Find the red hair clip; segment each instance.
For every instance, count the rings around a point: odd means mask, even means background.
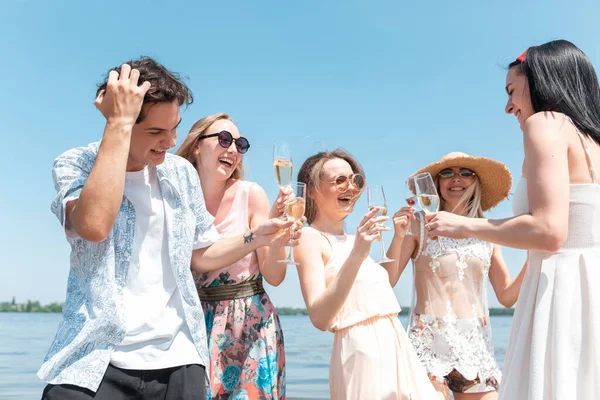
[[[528,49],[526,49],[516,60],[522,63],[526,61],[525,60]]]

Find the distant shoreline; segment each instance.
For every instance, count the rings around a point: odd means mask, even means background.
[[[276,309],[279,315],[284,315],[288,316],[290,315],[294,316],[301,315],[308,315],[307,309],[303,308],[277,307]],[[505,315],[512,316],[514,313],[514,308],[489,308],[489,316],[500,316]],[[398,315],[410,315],[410,307],[402,307],[402,311]]]
[[[28,300],[27,303],[16,303],[15,298],[10,302],[4,302],[0,303],[0,312],[32,313],[62,313],[63,303],[52,303],[45,305],[41,305],[39,301],[34,301]]]
[[[12,302],[6,302],[0,303],[0,312],[34,313],[61,313],[63,305],[62,303],[51,303],[47,305],[42,305],[37,301],[29,301],[26,303],[16,303],[15,299],[13,298]],[[276,309],[278,314],[282,316],[307,316],[308,312],[306,308],[278,307]],[[490,316],[500,316],[505,315],[512,316],[514,312],[514,308],[490,308],[489,311]],[[399,315],[409,315],[410,311],[410,307],[402,307],[402,310]]]

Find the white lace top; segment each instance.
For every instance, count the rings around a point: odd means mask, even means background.
[[[490,378],[494,378],[499,384],[501,375],[495,360],[487,302],[487,282],[493,248],[492,244],[475,238],[461,239],[440,238],[436,241],[424,238],[422,222],[419,254],[413,262],[414,280],[414,289],[408,331],[409,337],[419,357],[431,375],[442,378],[455,369],[470,381],[478,377],[482,383]]]

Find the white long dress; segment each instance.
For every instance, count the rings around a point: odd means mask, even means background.
[[[600,191],[585,137],[579,133],[585,150],[594,184],[570,184],[568,239],[558,252],[529,251],[529,263],[516,306],[503,373],[503,380],[500,390],[499,400],[591,400],[600,399]],[[516,215],[528,212],[527,182],[523,177],[515,193],[513,208]]]

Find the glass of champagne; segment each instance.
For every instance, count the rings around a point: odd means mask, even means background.
[[[406,190],[406,195],[405,200],[408,206],[410,207],[414,207],[416,203],[417,199],[417,198],[414,194],[410,189],[410,187]],[[412,225],[412,221],[409,217],[408,222],[408,228],[406,234],[407,235],[413,235],[411,227]],[[408,188],[408,181],[405,182]]]
[[[302,217],[305,213],[306,195],[306,184],[302,182],[290,182],[290,186],[292,190],[287,199],[286,203],[285,214],[287,218],[296,221]],[[293,247],[288,247],[287,256],[284,260],[279,260],[277,262],[294,265],[300,265],[293,258]],[[290,240],[292,240],[294,231],[293,226],[290,229]]]
[[[420,208],[426,213],[433,213],[439,211],[439,196],[436,189],[434,181],[429,173],[422,173],[415,176],[414,179],[415,191]],[[445,250],[445,247],[438,236],[437,240],[442,250]]]
[[[276,179],[278,186],[282,189],[291,185],[293,172],[293,167],[290,146],[285,142],[281,142],[273,145],[273,165]]]
[[[414,177],[415,192],[420,208],[426,213],[433,213],[438,211],[439,205],[439,197],[433,179],[429,173],[421,173]]]
[[[383,186],[379,185],[374,185],[367,188],[367,195],[369,211],[370,210],[375,207],[380,207],[379,212],[374,217],[387,216],[387,205],[384,191]],[[380,232],[380,240],[382,253],[381,258],[378,262],[383,263],[387,262],[394,261],[386,256],[384,243],[383,238],[383,232]]]

